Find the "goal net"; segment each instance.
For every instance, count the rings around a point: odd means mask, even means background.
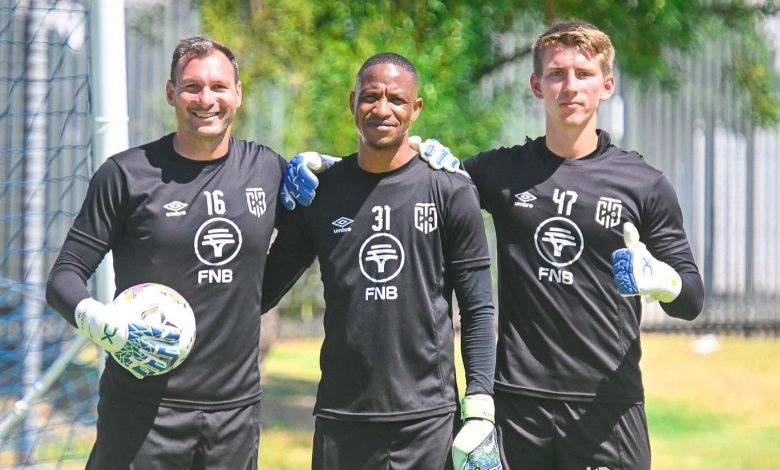
[[[82,468],[94,438],[99,370],[102,354],[94,347],[83,347],[73,328],[45,304],[45,284],[47,275],[84,196],[92,170],[89,59],[89,13],[79,1],[0,0],[0,181],[0,364],[0,468]]]

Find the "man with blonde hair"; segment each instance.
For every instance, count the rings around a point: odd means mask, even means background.
[[[585,22],[564,22],[551,27],[532,44],[534,69],[530,79],[531,92],[544,103],[546,135],[513,147],[488,151],[464,162],[478,189],[482,207],[493,215],[498,239],[499,275],[499,332],[495,389],[496,417],[508,469],[650,469],[650,453],[640,366],[641,295],[657,298],[668,315],[690,320],[700,313],[703,300],[702,282],[685,233],[679,203],[668,178],[645,162],[640,154],[614,147],[607,132],[597,129],[598,104],[612,96],[616,85],[612,69],[615,52],[608,35]]]

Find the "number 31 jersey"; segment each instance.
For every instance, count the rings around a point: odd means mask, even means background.
[[[273,304],[315,257],[319,257],[326,307],[324,322],[325,335],[320,362],[322,373],[315,409],[315,414],[337,419],[382,421],[415,419],[454,411],[457,401],[454,362],[454,336],[451,305],[453,286],[449,275],[452,267],[483,267],[490,264],[481,212],[473,186],[465,177],[432,170],[418,157],[392,172],[377,174],[365,172],[357,165],[357,156],[350,156],[320,175],[320,185],[312,205],[298,209],[280,222],[279,232],[270,252],[264,286],[264,301]]]

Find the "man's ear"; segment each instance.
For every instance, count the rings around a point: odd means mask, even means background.
[[[354,90],[352,92],[351,90],[349,97],[349,102],[350,112],[354,117],[355,111],[355,107],[354,109],[355,102],[355,98],[356,98]]]
[[[415,101],[414,104],[413,114],[412,115],[411,120],[414,121],[418,118],[424,103],[423,104],[423,99],[418,97]]]
[[[174,106],[174,95],[175,87],[172,81],[168,80],[166,84],[166,99],[169,105]]]
[[[600,96],[600,100],[606,100],[610,98],[614,93],[616,89],[616,81],[614,75],[608,75],[605,79]]]
[[[541,84],[539,79],[534,72],[532,73],[529,79],[531,89],[535,97],[542,99],[543,97],[541,89]]]

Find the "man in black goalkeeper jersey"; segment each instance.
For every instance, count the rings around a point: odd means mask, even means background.
[[[646,163],[640,154],[615,148],[606,132],[596,129],[598,105],[614,93],[615,79],[611,72],[615,53],[609,38],[594,26],[580,22],[556,24],[536,40],[533,47],[534,70],[529,83],[535,96],[544,102],[547,135],[514,147],[490,150],[464,162],[479,192],[482,207],[492,214],[498,241],[499,323],[495,387],[496,419],[508,468],[542,470],[565,469],[649,470],[650,454],[640,367],[640,340],[641,294],[658,299],[667,315],[692,320],[702,311],[703,286],[684,231],[678,199],[666,176]],[[434,167],[455,168],[458,164],[440,146],[421,153]]]
[[[314,411],[316,415],[312,469],[442,469],[449,465],[458,398],[455,376],[452,292],[457,295],[461,316],[463,354],[466,372],[465,424],[455,440],[457,458],[463,460],[472,449],[493,436],[492,401],[495,343],[489,259],[482,218],[473,184],[464,175],[433,171],[408,144],[408,129],[422,109],[415,68],[405,57],[384,52],[367,60],[359,70],[350,103],[359,137],[358,152],[344,159],[323,175],[312,207],[298,209],[282,221],[269,255],[263,287],[263,311],[274,305],[315,258],[319,258],[326,305],[324,320],[325,336],[320,359],[322,373]]]
[[[89,296],[87,282],[106,253],[113,252],[117,292],[143,282],[163,283],[181,293],[193,308],[197,326],[197,338],[189,357],[176,369],[163,375],[146,376],[157,357],[144,350],[134,367],[127,368],[109,356],[101,379],[96,441],[86,468],[99,470],[122,469],[257,469],[260,399],[258,356],[260,300],[263,268],[277,214],[278,187],[287,161],[267,147],[231,137],[231,122],[242,101],[236,58],[227,47],[209,39],[192,38],[181,41],[174,51],[170,79],[166,88],[168,102],[176,110],[177,132],[113,156],[100,166],[92,179],[85,200],[51,272],[47,292],[47,301],[81,332],[108,349],[112,346],[93,332],[116,326],[123,316]],[[160,340],[151,333],[147,338],[151,343]]]

